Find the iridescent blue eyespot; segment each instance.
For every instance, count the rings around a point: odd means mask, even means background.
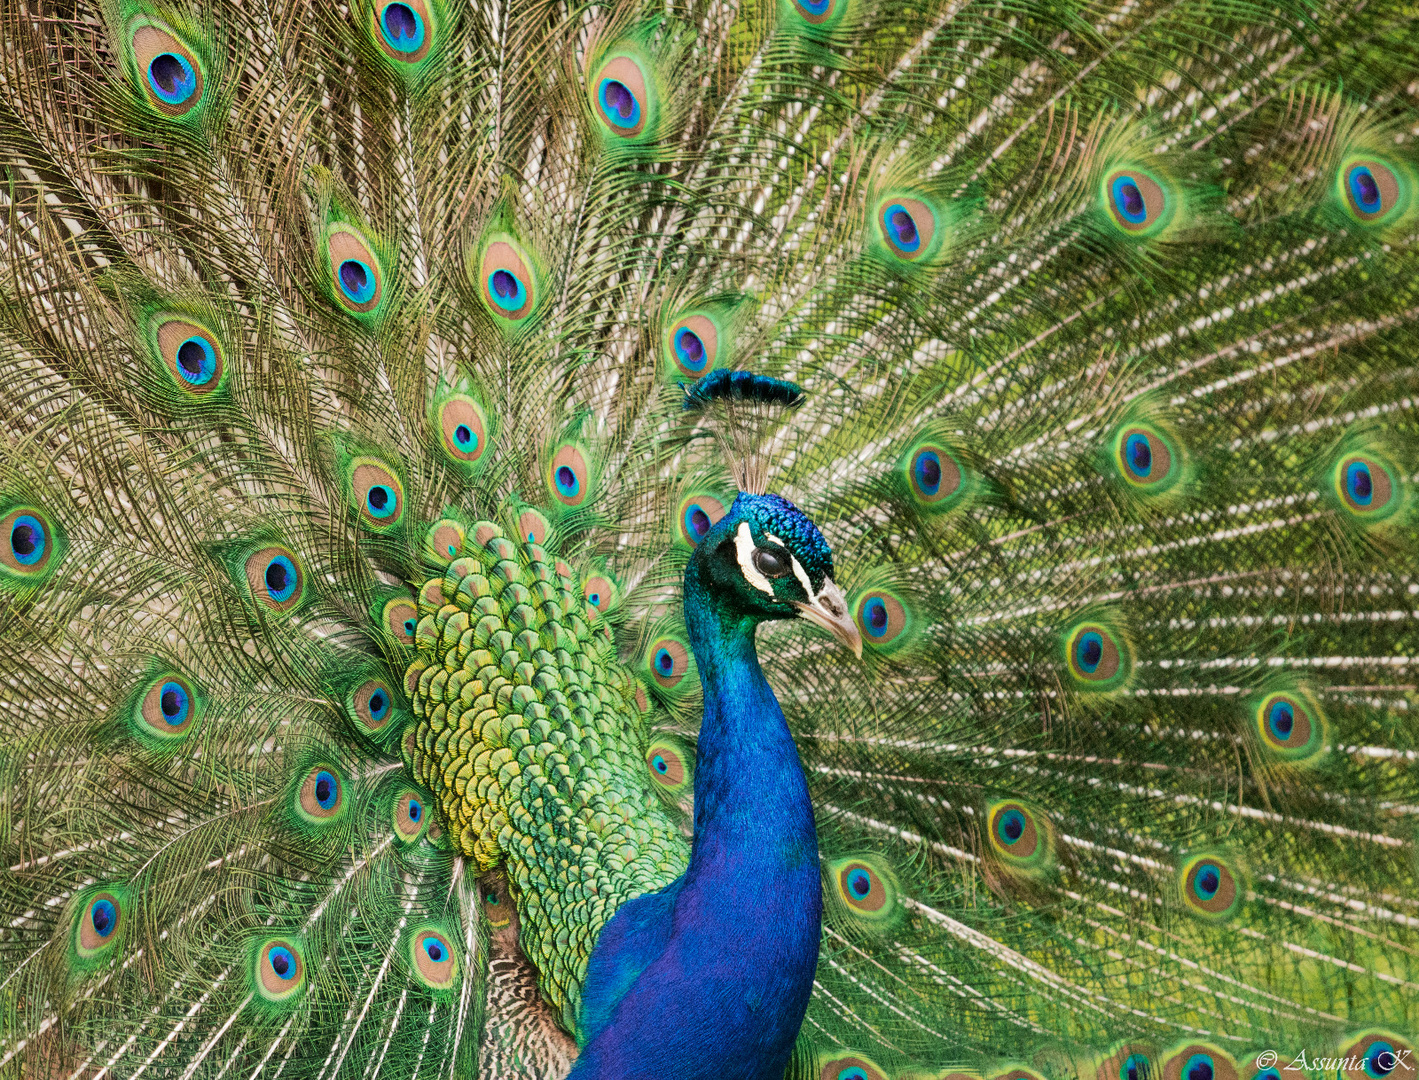
[[[371,719],[377,722],[383,721],[389,713],[391,708],[389,695],[381,688],[375,690],[368,699],[368,710]]]
[[[298,583],[298,575],[291,560],[283,555],[278,555],[270,560],[264,573],[265,586],[270,598],[277,603],[282,603],[290,599],[294,593]]]
[[[421,819],[422,813],[422,808],[420,803],[416,800],[410,799],[407,804],[408,808],[407,810],[410,821],[417,823]]]
[[[598,98],[603,116],[612,125],[619,128],[634,128],[639,125],[641,117],[641,106],[632,90],[623,82],[618,79],[608,78],[602,80],[599,87]]]
[[[22,514],[14,519],[11,527],[10,546],[13,557],[21,566],[33,566],[44,558],[47,542],[44,526],[37,517],[29,514]]]
[[[1152,471],[1153,457],[1152,451],[1147,437],[1140,433],[1129,434],[1125,442],[1125,460],[1131,472],[1137,477],[1147,479]]]
[[[1181,1072],[1182,1080],[1213,1080],[1214,1072],[1214,1065],[1212,1057],[1207,1054],[1194,1054],[1188,1058]]]
[[[868,1080],[867,1073],[861,1067],[855,1066],[850,1066],[839,1071],[837,1075],[837,1080]]]
[[[294,978],[297,972],[297,965],[293,954],[286,948],[282,946],[276,946],[269,949],[267,956],[268,962],[272,971],[277,977],[283,980],[289,980]]]
[[[168,681],[162,685],[159,696],[160,710],[165,721],[171,726],[180,726],[187,721],[190,710],[190,700],[187,690],[180,684],[174,681]]]
[[[489,276],[487,284],[488,295],[497,306],[507,312],[513,312],[522,308],[527,303],[527,295],[525,286],[510,270],[500,268],[493,271]]]
[[[667,676],[671,675],[674,671],[674,659],[667,649],[662,648],[655,654],[655,664],[656,668],[662,675]]]
[[[1080,636],[1076,645],[1075,656],[1076,662],[1080,669],[1086,673],[1092,674],[1097,670],[1103,657],[1104,647],[1102,636],[1098,632],[1090,631]]]
[[[1281,1080],[1280,1072],[1274,1068],[1270,1068],[1259,1072],[1252,1077],[1251,1080]]]
[[[997,833],[1001,841],[1009,846],[1018,842],[1026,831],[1026,824],[1024,816],[1019,810],[1009,809],[997,817]]]
[[[709,359],[709,354],[700,336],[687,327],[681,327],[674,335],[673,343],[679,365],[690,373],[697,373],[703,371]]]
[[[376,288],[376,277],[369,264],[362,260],[350,258],[341,262],[338,273],[338,279],[341,290],[350,301],[356,304],[367,304],[374,298]]]
[[[370,515],[379,519],[384,519],[394,513],[398,505],[398,500],[392,488],[383,484],[374,484],[369,487],[366,494],[366,508]]]
[[[1381,208],[1382,202],[1380,187],[1369,167],[1361,165],[1350,170],[1347,179],[1352,198],[1359,209],[1363,212],[1369,214],[1377,213]]]
[[[202,336],[194,335],[183,341],[176,351],[177,372],[186,382],[196,385],[203,385],[211,381],[217,370],[218,360],[212,344]]]
[[[455,427],[454,434],[454,442],[460,450],[466,453],[470,453],[477,449],[479,439],[475,433],[467,424],[460,424]]]
[[[906,207],[899,203],[892,203],[883,210],[883,224],[885,230],[897,249],[903,253],[915,253],[921,246],[921,237],[915,220]]]
[[[663,754],[656,754],[651,759],[651,766],[657,772],[663,775],[668,772],[669,766]]]
[[[850,894],[860,900],[866,898],[872,891],[872,877],[864,868],[855,867],[846,874],[844,880],[847,889]]]
[[[570,498],[574,497],[580,492],[580,482],[574,470],[569,465],[561,465],[554,471],[554,482],[558,492],[565,497]]]
[[[685,533],[695,544],[704,537],[712,526],[711,518],[698,503],[692,503],[685,508],[683,523]]]
[[[1217,865],[1206,863],[1197,869],[1193,879],[1193,890],[1198,898],[1205,901],[1211,900],[1217,893],[1222,883],[1221,872]]]
[[[191,64],[185,57],[173,52],[162,52],[152,58],[147,69],[147,80],[152,91],[164,102],[170,105],[181,105],[195,93],[197,88],[197,77]]]
[[[440,963],[444,960],[446,955],[440,942],[436,939],[432,937],[424,938],[423,945],[424,951],[433,962]]]
[[[1356,460],[1347,465],[1345,473],[1346,489],[1352,501],[1362,507],[1369,507],[1374,496],[1374,486],[1372,474],[1367,463],[1362,460]]]
[[[1399,1056],[1392,1044],[1381,1039],[1376,1039],[1369,1047],[1364,1059],[1364,1067],[1367,1075],[1378,1080],[1389,1076],[1399,1064]]]
[[[940,455],[935,450],[925,450],[918,454],[912,464],[913,472],[917,487],[922,494],[928,498],[934,496],[939,492],[942,476]]]
[[[820,16],[827,13],[834,0],[796,0],[797,3],[806,11],[816,16]]]
[[[1150,1062],[1146,1055],[1140,1054],[1131,1054],[1125,1061],[1120,1069],[1120,1080],[1149,1080]]]
[[[1282,700],[1272,705],[1267,717],[1268,727],[1278,740],[1284,742],[1289,740],[1295,725],[1294,709],[1290,702]]]
[[[594,606],[599,607],[601,603],[601,598],[600,594],[596,592],[591,592],[587,597],[588,602]]]
[[[862,608],[862,621],[864,628],[869,635],[875,638],[882,638],[887,632],[890,620],[889,613],[883,600],[878,597],[871,597],[864,604]]]
[[[338,781],[328,770],[320,770],[315,779],[314,792],[316,801],[322,809],[329,810],[334,807],[337,801],[339,792]]]
[[[109,900],[105,898],[95,902],[90,909],[90,919],[95,933],[101,938],[106,938],[111,935],[117,924],[117,914],[114,904]]]
[[[1148,211],[1144,197],[1136,181],[1130,176],[1122,175],[1115,178],[1111,186],[1111,194],[1116,212],[1126,221],[1134,225],[1142,224],[1148,216]]]
[[[404,621],[403,626],[406,634],[412,638],[415,633],[417,624],[413,618]]]
[[[401,53],[413,53],[418,51],[424,43],[426,32],[423,20],[411,6],[398,2],[388,4],[379,23],[385,40],[392,48]]]

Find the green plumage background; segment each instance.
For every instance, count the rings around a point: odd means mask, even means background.
[[[827,912],[818,980],[793,1070],[829,1080],[970,1076],[1182,1080],[1200,1052],[1221,1080],[1254,1080],[1258,1050],[1309,1055],[1358,1053],[1342,1080],[1362,1080],[1376,1039],[1403,1051],[1419,1026],[1416,727],[1419,231],[1419,12],[1410,3],[756,0],[606,6],[541,0],[179,4],[0,0],[0,525],[0,972],[0,1074],[28,1077],[559,1077],[573,1054],[579,988],[596,934],[621,901],[669,882],[685,866],[699,688],[677,607],[696,517],[718,518],[736,485],[708,430],[680,414],[681,384],[717,367],[795,379],[808,401],[762,433],[768,483],[821,525],[868,644],[860,664],[803,623],[766,627],[758,651],[795,734],[818,813]],[[295,977],[263,980],[272,949],[287,950]],[[606,79],[635,97],[633,114],[608,112]]]

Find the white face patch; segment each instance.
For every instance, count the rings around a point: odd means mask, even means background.
[[[748,522],[741,522],[735,534],[736,552],[738,564],[745,579],[756,588],[772,596],[774,591],[771,582],[753,564],[752,556],[757,547]]]

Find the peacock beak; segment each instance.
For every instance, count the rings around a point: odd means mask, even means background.
[[[841,643],[853,652],[856,658],[862,659],[862,641],[857,625],[850,615],[844,595],[832,580],[828,579],[810,603],[795,603],[800,618],[815,624],[826,630]]]

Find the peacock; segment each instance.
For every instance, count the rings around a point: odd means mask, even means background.
[[[1395,0],[0,0],[0,1076],[33,1080],[256,1080],[1415,1080],[1419,977],[1419,5]]]

